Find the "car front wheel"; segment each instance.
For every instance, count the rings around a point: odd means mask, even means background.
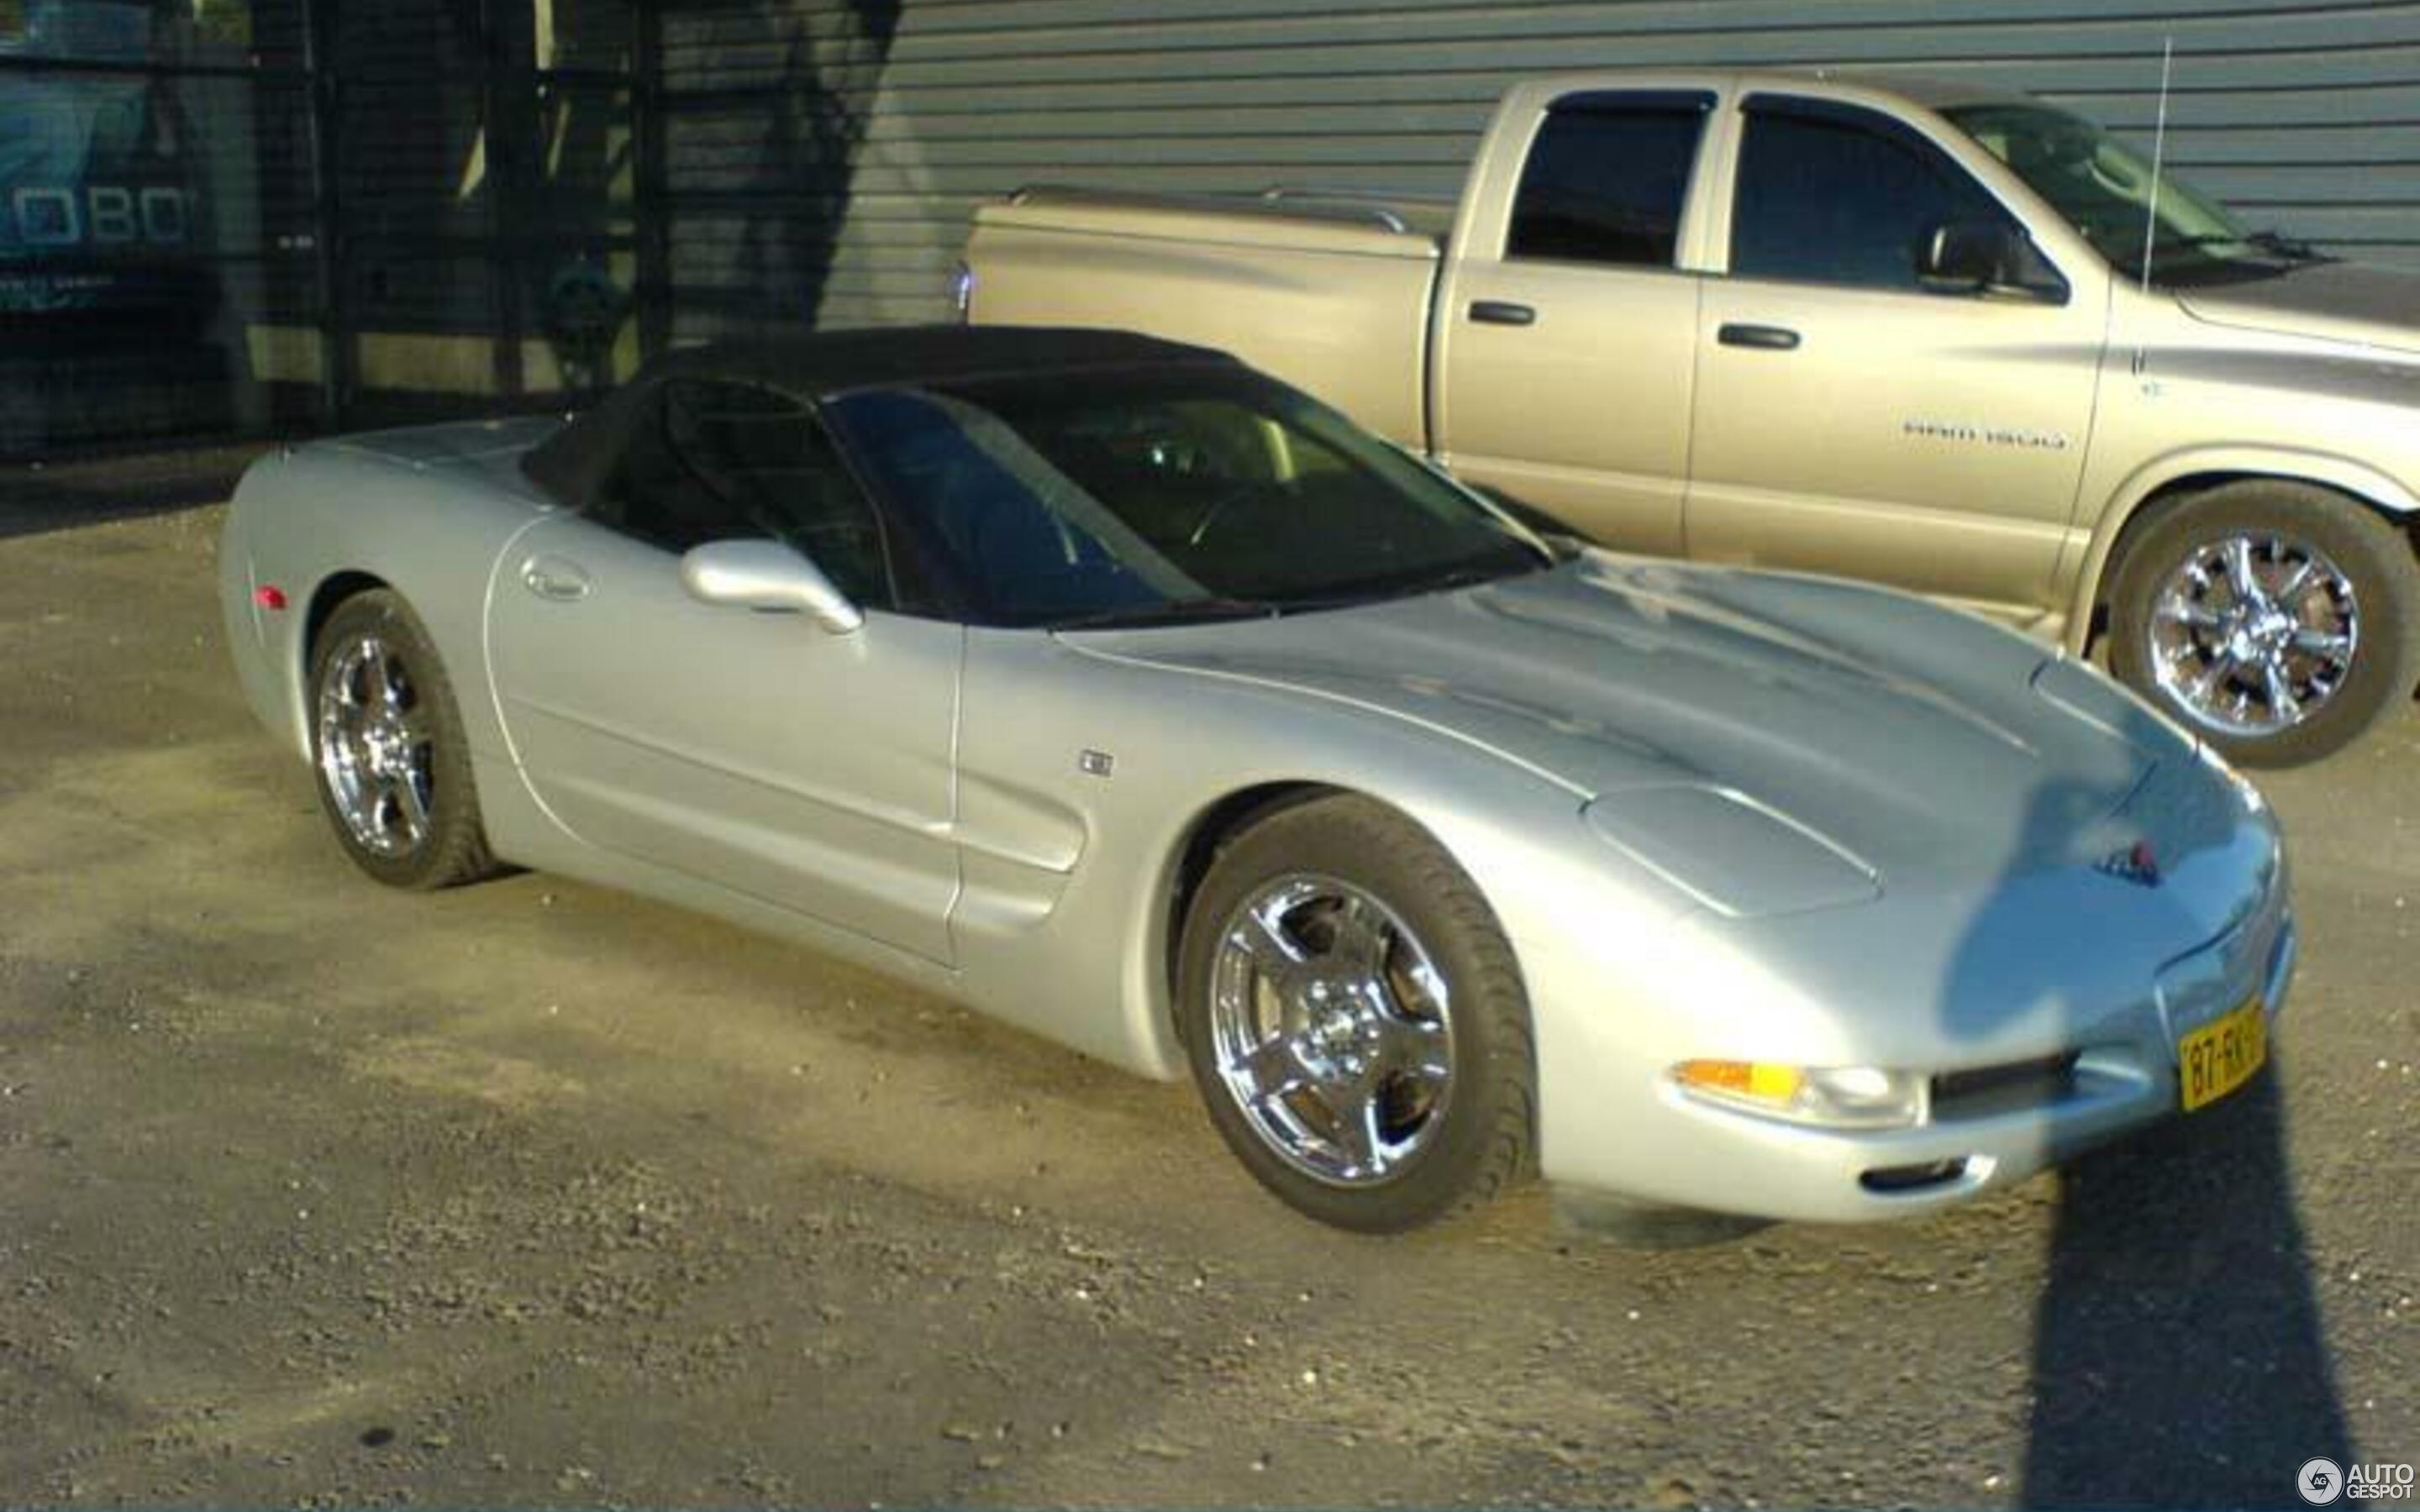
[[[333,612],[314,641],[311,662],[312,755],[321,805],[349,856],[371,877],[400,888],[431,889],[477,879],[494,871],[480,819],[466,742],[453,694],[431,640],[404,600],[389,590],[372,590],[349,598]]]
[[[1531,1148],[1535,1087],[1529,1012],[1513,955],[1479,889],[1430,835],[1396,812],[1368,799],[1336,796],[1284,810],[1247,830],[1217,858],[1189,907],[1179,964],[1179,1015],[1194,1074],[1215,1124],[1245,1166],[1278,1196],[1311,1217],[1352,1230],[1394,1232],[1441,1219],[1488,1199],[1525,1169]]]
[[[2420,579],[2408,540],[2388,522],[2349,500],[2312,486],[2249,479],[2217,487],[2166,512],[2129,543],[2113,577],[2111,666],[2118,676],[2241,764],[2282,766],[2316,760],[2340,748],[2410,700],[2420,667]]]

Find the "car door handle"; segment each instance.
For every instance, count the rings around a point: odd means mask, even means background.
[[[531,557],[521,564],[520,577],[524,588],[539,597],[556,601],[574,601],[586,597],[591,586],[587,575],[576,564],[559,557]]]
[[[1515,302],[1489,300],[1473,301],[1468,307],[1468,317],[1472,322],[1520,327],[1527,327],[1535,323],[1538,315],[1532,306]]]
[[[1797,332],[1784,328],[1754,324],[1726,323],[1719,328],[1717,339],[1723,346],[1756,349],[1781,351],[1795,350],[1801,344],[1801,336]]]

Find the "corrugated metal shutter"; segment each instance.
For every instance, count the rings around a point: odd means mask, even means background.
[[[667,3],[662,31],[675,336],[693,337],[802,321],[837,327],[936,318],[972,205],[1032,182],[1238,192],[1283,182],[1451,193],[1499,89],[1522,73],[1594,67],[1659,64],[1827,65],[1968,77],[2027,89],[2149,138],[2164,39],[2178,50],[2168,157],[2187,177],[2260,225],[2277,225],[2364,259],[2420,267],[2420,4],[2220,0],[1575,0],[1498,5],[1445,0],[757,0],[748,5]]]

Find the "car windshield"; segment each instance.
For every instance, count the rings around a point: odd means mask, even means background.
[[[1945,116],[2017,174],[2127,278],[2143,279],[2148,248],[2150,279],[2168,285],[2199,285],[2271,277],[2318,257],[2310,249],[2274,232],[2246,230],[2222,208],[2168,172],[2156,175],[2156,228],[2150,228],[2155,176],[2150,162],[2102,129],[2083,118],[2044,105],[1998,103],[1948,109]]]
[[[873,484],[897,505],[974,616],[991,624],[1072,628],[1281,613],[1426,592],[1540,569],[1554,558],[1537,538],[1447,480],[1311,399],[1240,369],[1202,365],[864,390],[828,402],[824,411]]]

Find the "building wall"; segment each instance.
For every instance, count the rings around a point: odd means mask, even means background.
[[[576,401],[635,365],[637,0],[23,0],[0,7],[0,459],[172,437],[356,425]]]
[[[1425,0],[661,0],[675,335],[692,337],[806,321],[839,327],[935,318],[973,205],[1034,181],[1196,191],[1250,191],[1278,182],[1452,193],[1498,90],[1525,72],[1623,65],[1824,65],[1962,76],[2031,90],[2148,141],[2155,116],[2163,40],[2177,48],[2168,160],[2257,226],[2280,226],[2346,255],[2420,268],[2420,3],[2218,0],[1535,0],[1516,5]]]
[[[0,8],[0,459],[98,442],[256,427],[269,416],[269,395],[251,378],[244,333],[266,307],[276,258],[262,232],[275,196],[256,149],[262,119],[288,101],[272,69],[250,66],[248,24],[222,28],[227,5],[159,7],[147,0],[38,0]]]
[[[636,345],[592,327],[628,323],[636,276],[632,92],[638,30],[632,0],[314,0],[322,7],[323,65],[334,77],[329,137],[333,296],[345,334],[339,378],[344,424],[396,421],[474,409],[555,402],[628,374]]]
[[[2164,39],[2177,44],[2170,160],[2257,225],[2278,225],[2346,255],[2420,269],[2420,0],[18,0],[0,8],[0,199],[122,196],[168,173],[194,209],[172,246],[91,236],[33,242],[0,217],[0,456],[171,434],[352,424],[577,399],[672,338],[937,319],[973,205],[1029,182],[1245,192],[1277,183],[1452,193],[1499,89],[1527,72],[1629,64],[1775,64],[1960,74],[2029,89],[2148,137]],[[35,148],[130,89],[175,129],[150,168]]]

